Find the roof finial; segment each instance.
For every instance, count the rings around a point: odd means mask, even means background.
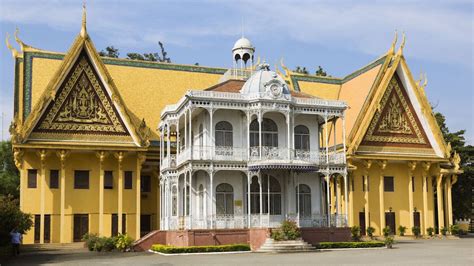
[[[395,51],[395,47],[397,42],[398,37],[398,33],[396,29],[395,32],[394,38],[392,42],[391,47],[389,51],[390,55],[391,54]]]
[[[402,41],[400,46],[399,49],[398,53],[400,53],[400,55],[403,51],[405,45],[406,37],[405,32],[403,32],[402,35]]]
[[[9,38],[10,40],[10,36],[7,32],[6,37],[6,44],[7,48],[11,51],[13,58],[16,58],[18,55],[18,51],[13,47],[12,46],[10,43]]]
[[[84,0],[83,5],[82,22],[80,35],[84,38],[87,36],[86,23],[86,5]]]
[[[241,20],[241,38],[244,38],[244,18],[242,15]]]

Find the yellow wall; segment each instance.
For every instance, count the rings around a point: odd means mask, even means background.
[[[394,192],[384,192],[384,208],[385,212],[389,212],[390,207],[395,214],[396,229],[398,234],[398,226],[401,225],[407,227],[406,234],[411,234],[409,206],[409,200],[408,196],[409,190],[409,186],[408,167],[406,163],[396,162],[391,162],[387,164],[383,176],[394,176]],[[370,225],[375,228],[375,234],[379,236],[381,231],[380,220],[380,207],[379,186],[381,169],[379,165],[373,163],[368,172],[370,184],[369,193]],[[422,172],[421,167],[417,167],[412,174],[415,176],[415,191],[413,194],[413,204],[420,213],[421,227],[424,228],[430,227],[434,227],[434,200],[433,189],[431,186],[431,178],[429,179],[428,202],[428,220],[427,227],[423,226],[423,201],[422,178]],[[359,212],[363,211],[365,205],[365,201],[362,182],[362,177],[364,174],[364,166],[360,163],[354,163],[358,168],[350,174],[354,178],[353,207],[351,214],[353,223],[349,225],[360,225],[359,220]],[[370,226],[369,225],[366,220],[366,226]]]
[[[64,230],[66,242],[73,242],[73,214],[89,214],[89,233],[99,233],[99,161],[93,152],[89,153],[73,153],[67,158],[66,165],[65,208],[65,225]],[[34,151],[27,151],[24,156],[24,162],[21,174],[21,210],[33,214],[41,214],[40,202],[41,172],[40,159]],[[45,214],[51,214],[51,242],[60,242],[60,189],[49,189],[50,169],[60,170],[59,160],[54,152],[50,152],[45,163],[46,182],[45,187]],[[123,162],[123,171],[133,171],[133,182],[132,189],[123,189],[123,211],[126,215],[126,231],[132,238],[136,239],[136,180],[137,158],[135,153],[128,153]],[[104,189],[104,235],[111,236],[111,213],[117,213],[118,201],[118,162],[111,153],[104,163],[104,170],[112,170],[114,178],[113,189]],[[156,178],[152,176],[151,192],[147,193],[147,199],[141,201],[141,214],[152,214],[155,220],[157,216],[157,206],[156,201],[158,185]],[[74,170],[89,170],[89,189],[74,189]],[[37,188],[27,188],[27,169],[38,169]],[[34,227],[24,237],[24,243],[34,243]],[[156,229],[156,220],[152,221],[152,229]]]

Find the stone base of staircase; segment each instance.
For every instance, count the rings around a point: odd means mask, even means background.
[[[276,253],[280,253],[303,252],[309,252],[314,251],[317,249],[314,247],[310,244],[300,239],[301,240],[298,240],[276,241],[270,238],[267,238],[264,244],[255,252]]]

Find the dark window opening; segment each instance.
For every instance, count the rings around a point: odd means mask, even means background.
[[[104,171],[104,189],[113,189],[113,171]]]
[[[141,176],[141,192],[151,192],[151,177],[147,175],[143,176]]]
[[[125,171],[125,175],[124,186],[125,189],[132,189],[133,187],[133,178],[132,180],[133,172],[131,171]]]
[[[385,176],[384,179],[384,191],[387,192],[394,192],[394,177],[390,176]]]
[[[28,188],[37,188],[37,170],[35,169],[28,169]]]
[[[75,170],[74,173],[74,188],[77,189],[89,189],[89,171],[87,170]]]
[[[55,189],[59,188],[59,170],[50,170],[50,188],[55,188]]]

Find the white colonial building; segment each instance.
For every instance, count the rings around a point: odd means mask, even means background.
[[[347,193],[344,204],[337,204],[336,212],[328,216],[330,192],[329,185],[326,181],[330,175],[339,174],[345,181],[346,175],[345,145],[328,145],[328,125],[341,118],[344,123],[345,102],[323,100],[298,92],[290,91],[286,83],[277,73],[270,70],[267,64],[262,64],[253,69],[241,69],[238,73],[247,75],[235,76],[236,71],[230,71],[229,79],[205,90],[190,90],[176,104],[167,106],[162,112],[160,126],[162,151],[160,155],[160,213],[162,230],[270,227],[276,227],[285,219],[293,219],[301,226],[307,227],[334,226],[346,226],[347,210],[339,210],[339,206],[347,207]],[[247,42],[248,47],[234,47],[234,59],[238,62],[241,58],[252,59],[254,48]],[[336,193],[347,192],[346,188],[336,190]],[[243,50],[250,54],[235,55]],[[343,141],[345,132],[339,132]]]

